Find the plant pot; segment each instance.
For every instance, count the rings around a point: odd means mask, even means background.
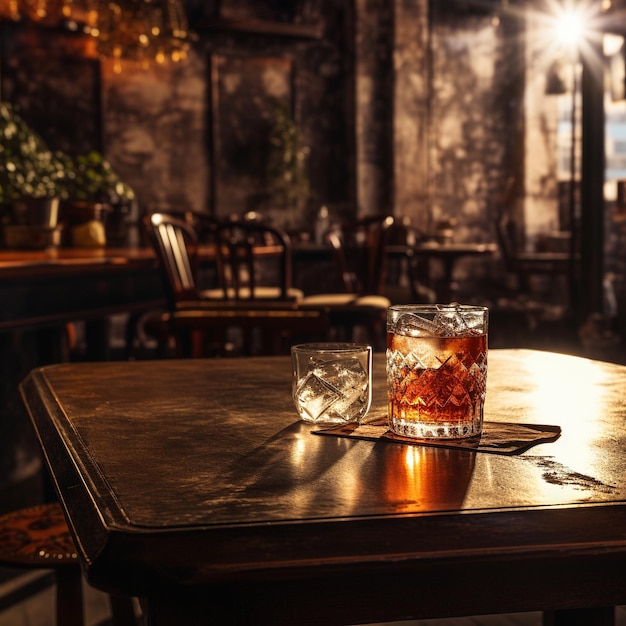
[[[35,228],[50,229],[55,229],[58,223],[59,207],[59,198],[23,198],[12,202],[12,222],[14,225],[27,226]]]
[[[93,220],[105,222],[110,209],[109,205],[97,202],[78,200],[65,200],[61,203],[60,214],[60,220],[70,225],[75,225],[88,222]]]
[[[4,237],[6,247],[12,249],[44,249],[59,246],[61,239],[61,234],[62,228],[59,226],[52,227],[8,224],[4,228]]]
[[[60,216],[60,220],[65,226],[63,245],[75,245],[80,247],[89,246],[100,246],[104,245],[100,231],[104,232],[104,225],[111,210],[108,204],[89,201],[66,200],[61,203]],[[86,243],[90,238],[89,236],[85,237],[84,233],[88,233],[94,229],[98,231],[98,236],[90,243]],[[102,225],[102,228],[96,226],[96,224]],[[87,226],[91,224],[92,230]]]

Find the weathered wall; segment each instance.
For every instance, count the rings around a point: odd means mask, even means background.
[[[187,2],[188,15],[199,36],[186,62],[140,69],[126,63],[117,74],[111,62],[90,56],[56,31],[5,27],[2,81],[2,96],[21,105],[25,115],[54,147],[76,152],[99,148],[136,189],[142,210],[188,207],[224,215],[252,209],[271,211],[264,171],[268,159],[271,100],[286,104],[298,125],[303,143],[311,149],[305,165],[311,181],[311,195],[297,225],[307,227],[319,206],[326,203],[337,217],[387,212],[409,217],[422,229],[430,232],[434,221],[449,217],[457,218],[459,239],[493,239],[488,206],[499,183],[495,170],[502,167],[507,138],[504,110],[496,84],[500,79],[501,29],[489,15],[458,14],[428,0],[372,0],[299,2],[284,16],[275,3],[221,2],[222,17],[255,20],[268,28],[247,30],[210,28],[216,3]],[[283,31],[276,26],[312,26],[311,34]]]
[[[430,194],[431,186],[429,162],[432,128],[430,123],[431,103],[431,60],[428,0],[409,2],[396,0],[394,22],[393,149],[394,215],[411,217],[415,225],[426,233],[431,230]]]
[[[208,182],[210,162],[206,147],[207,94],[205,78],[207,74],[206,60],[194,51],[185,63],[156,67],[146,70],[128,67],[120,74],[114,74],[111,61],[102,62],[102,122],[104,151],[112,164],[138,192],[140,206],[154,210],[173,208],[203,211],[209,208]]]
[[[509,136],[507,125],[505,101],[501,94],[502,40],[501,24],[489,16],[467,17],[457,21],[448,16],[445,23],[434,16],[437,26],[433,32],[433,71],[431,116],[432,132],[431,158],[432,182],[430,201],[433,222],[451,218],[457,220],[457,237],[463,241],[486,241],[495,239],[495,199],[500,189],[503,172],[508,166],[505,158]]]
[[[525,65],[525,88],[524,108],[527,124],[527,134],[525,168],[525,186],[521,213],[520,217],[526,225],[526,244],[531,247],[537,235],[559,229],[557,166],[557,134],[558,118],[557,99],[546,94],[546,81],[550,64],[554,59],[555,51],[549,48],[551,56],[545,55],[545,28],[539,19],[529,19],[527,23]]]
[[[2,24],[2,97],[19,105],[25,118],[42,134],[52,147],[76,153],[99,148],[136,190],[141,210],[188,208],[226,215],[252,209],[273,210],[266,193],[266,169],[274,102],[284,104],[299,127],[302,144],[310,148],[306,166],[312,190],[299,225],[306,226],[322,203],[348,215],[353,212],[355,190],[353,104],[353,18],[350,4],[335,0],[298,2],[286,13],[277,3],[223,2],[216,17],[214,4],[188,1],[189,22],[198,35],[186,62],[142,69],[126,62],[118,74],[111,61],[97,59],[92,48],[59,30],[20,24]],[[244,26],[224,22],[237,18]]]
[[[393,4],[383,0],[356,0],[355,19],[356,23],[355,62],[355,104],[357,208],[359,215],[363,216],[393,212],[394,207],[393,188],[393,154],[392,147],[393,111]]]
[[[303,145],[310,149],[305,163],[311,186],[305,208],[289,225],[308,229],[319,206],[327,204],[336,218],[387,212],[408,217],[425,232],[432,232],[437,220],[456,219],[456,240],[494,241],[497,204],[507,177],[515,175],[518,199],[529,193],[535,205],[518,214],[532,232],[551,224],[541,206],[554,205],[553,186],[541,182],[553,178],[553,119],[534,96],[524,102],[524,45],[516,30],[521,26],[486,12],[452,10],[453,4],[426,0],[326,0],[297,2],[285,13],[286,3],[233,2],[209,3],[187,0],[190,22],[199,34],[186,62],[143,70],[127,65],[117,74],[110,61],[100,61],[56,31],[3,26],[2,96],[21,105],[25,115],[53,146],[75,152],[100,148],[137,191],[141,210],[188,208],[223,215],[254,209],[282,216],[268,195],[265,168],[268,161],[273,102],[284,103],[297,123]],[[213,14],[219,9],[223,18],[240,19],[256,28],[214,28]],[[527,167],[529,142],[534,164],[530,176]],[[546,158],[535,158],[540,145]]]

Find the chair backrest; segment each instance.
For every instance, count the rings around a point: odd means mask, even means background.
[[[325,235],[326,239],[334,249],[338,269],[345,291],[362,295],[383,294],[384,288],[386,265],[386,257],[385,248],[391,229],[395,222],[393,216],[382,215],[369,217],[332,227]]]
[[[412,248],[418,244],[427,240],[427,236],[420,230],[411,224],[410,218],[396,218],[394,222],[386,232],[385,245],[403,247],[407,250],[403,254],[386,255],[385,276],[386,285],[398,285],[404,278],[408,272],[409,278],[416,284],[428,281],[428,260],[418,255],[413,255]]]
[[[506,266],[509,267],[515,263],[515,259],[520,248],[520,235],[518,227],[511,214],[512,199],[515,181],[514,178],[509,178],[506,183],[501,197],[498,202],[496,220],[497,218],[496,227],[498,240],[501,253]]]
[[[498,218],[497,229],[498,240],[502,256],[507,263],[515,260],[519,247],[518,226],[508,213],[505,212]]]
[[[427,236],[419,229],[412,225],[410,218],[405,217],[403,218],[395,218],[392,224],[387,228],[385,238],[385,245],[400,245],[413,246],[426,240]]]
[[[197,249],[198,241],[196,231],[188,221],[163,213],[153,213],[145,218],[145,225],[161,266],[166,285],[173,304],[180,301],[198,300],[197,277]]]
[[[290,238],[282,229],[259,220],[237,219],[220,224],[215,231],[216,242],[218,279],[225,299],[245,300],[255,300],[260,298],[260,287],[270,285],[278,288],[278,300],[288,300],[292,281],[292,251]]]

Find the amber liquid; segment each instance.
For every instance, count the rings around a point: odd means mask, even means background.
[[[423,438],[455,438],[476,436],[482,432],[483,410],[486,388],[487,356],[487,336],[483,334],[465,337],[411,337],[387,333],[387,362],[389,417],[392,431],[405,436]]]

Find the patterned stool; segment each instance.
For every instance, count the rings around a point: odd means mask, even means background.
[[[21,568],[54,570],[56,581],[56,623],[60,626],[83,626],[82,574],[76,549],[60,505],[56,503],[49,503],[22,509],[0,516],[0,563]],[[114,626],[137,626],[131,599],[110,596]]]

